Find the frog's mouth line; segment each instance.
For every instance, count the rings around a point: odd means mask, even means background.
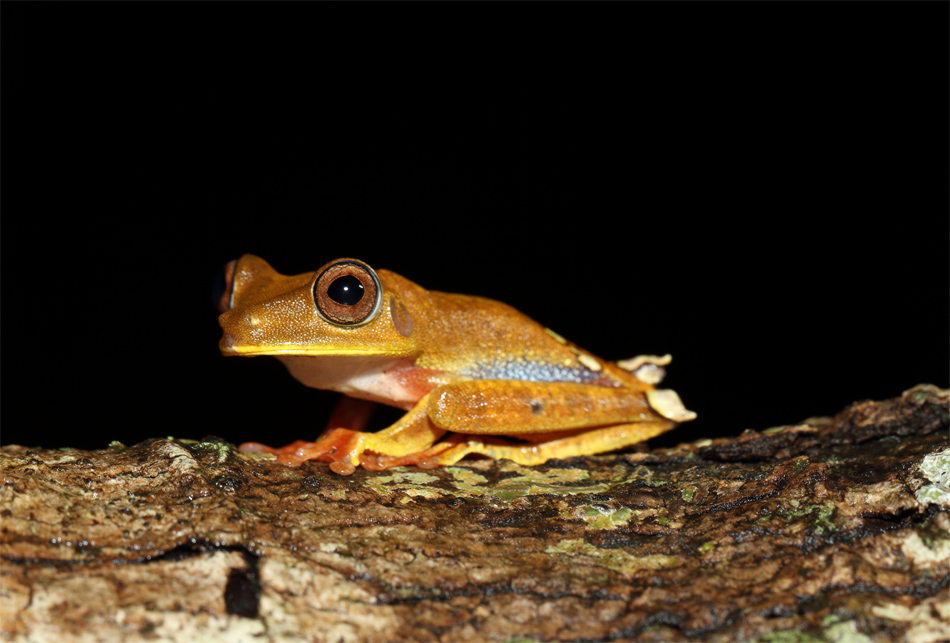
[[[287,355],[310,356],[363,356],[384,355],[391,356],[391,352],[381,351],[372,351],[361,349],[305,349],[297,348],[261,347],[241,348],[233,346],[229,347],[221,346],[221,353],[226,356],[263,356]]]
[[[309,356],[359,356],[390,355],[392,354],[382,350],[349,349],[329,346],[325,347],[317,347],[303,348],[296,346],[273,345],[269,346],[253,345],[248,346],[239,344],[232,334],[225,333],[219,343],[219,348],[222,354],[226,356],[290,355]]]
[[[226,356],[290,355],[330,357],[335,356],[374,356],[383,355],[393,357],[393,351],[384,349],[344,348],[330,345],[324,346],[301,347],[296,345],[242,345],[232,334],[225,332],[219,343],[219,348],[222,354]]]

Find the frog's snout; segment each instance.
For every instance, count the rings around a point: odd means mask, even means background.
[[[219,342],[219,348],[223,355],[234,355],[239,354],[241,330],[240,325],[235,323],[239,314],[235,311],[226,309],[218,318],[219,324],[223,330],[223,334]]]

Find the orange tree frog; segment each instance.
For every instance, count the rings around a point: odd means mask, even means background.
[[[270,452],[291,466],[311,459],[328,462],[334,472],[348,474],[360,465],[374,471],[405,464],[426,468],[452,464],[473,452],[532,466],[550,459],[606,452],[646,440],[696,416],[685,409],[675,391],[655,389],[669,357],[642,356],[618,363],[605,361],[576,346],[506,304],[480,297],[429,291],[391,271],[375,270],[355,259],[333,260],[314,272],[291,276],[279,274],[260,257],[246,255],[226,265],[217,300],[223,332],[219,350],[225,355],[278,357],[296,379],[311,387],[342,392],[346,395],[317,442],[298,441],[280,449],[249,442],[240,447],[243,452]],[[376,433],[363,432],[373,404],[379,401],[408,411],[397,423]]]

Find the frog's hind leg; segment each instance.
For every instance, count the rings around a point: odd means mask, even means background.
[[[452,464],[471,453],[480,453],[496,459],[505,458],[522,465],[531,466],[541,464],[551,459],[590,455],[616,450],[641,442],[661,434],[675,427],[677,423],[667,420],[652,421],[624,424],[590,430],[570,436],[534,444],[496,444],[473,440],[467,441],[442,454],[440,464]]]
[[[374,454],[372,468],[386,468],[391,466],[414,465],[427,468],[453,465],[469,454],[482,454],[495,459],[507,459],[519,464],[529,466],[538,465],[555,458],[564,458],[602,453],[630,446],[661,434],[677,426],[676,421],[659,420],[624,424],[589,430],[569,436],[532,444],[514,444],[488,437],[472,439],[468,435],[454,434],[445,440],[423,451],[398,457],[387,457]]]

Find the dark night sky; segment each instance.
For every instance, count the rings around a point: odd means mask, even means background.
[[[530,41],[510,33],[498,44],[381,40],[346,21],[336,37],[222,35],[208,24],[167,31],[141,16],[137,29],[73,31],[79,13],[61,6],[41,15],[28,5],[5,4],[3,29],[4,401],[3,443],[96,448],[166,435],[283,442],[315,436],[329,416],[336,394],[305,389],[276,360],[223,358],[216,349],[220,332],[210,300],[210,282],[223,263],[248,251],[286,274],[309,271],[345,255],[397,272],[430,289],[482,295],[507,302],[603,358],[673,353],[666,383],[700,416],[667,442],[760,429],[836,412],[853,400],[891,397],[922,381],[948,386],[948,204],[946,4],[930,5],[931,16],[843,18],[751,30],[734,23],[710,35],[702,19],[649,33]]]

